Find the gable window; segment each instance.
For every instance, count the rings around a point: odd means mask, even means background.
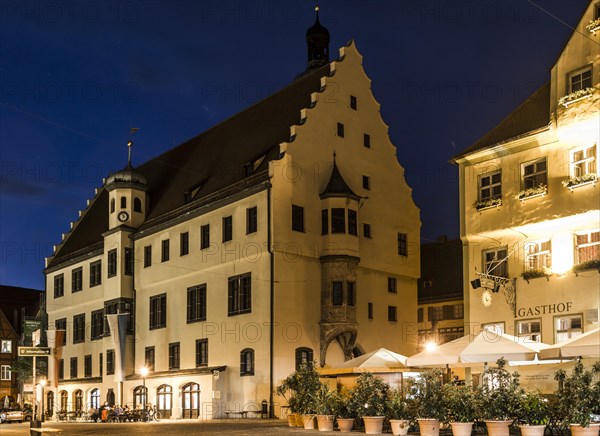
[[[93,287],[101,284],[101,260],[97,260],[99,261],[92,262],[90,265],[90,287]]]
[[[150,267],[152,264],[152,246],[150,245],[144,247],[144,267]]]
[[[371,138],[369,134],[364,134],[363,139],[363,144],[365,148],[371,148]]]
[[[72,272],[72,292],[78,292],[82,290],[82,283],[83,271],[82,267],[81,267],[74,269]]]
[[[362,178],[362,185],[364,189],[369,190],[371,189],[370,181],[370,177],[365,175],[363,175]]]
[[[332,303],[334,306],[338,306],[343,304],[343,282],[339,281],[336,281],[332,282]]]
[[[314,358],[314,354],[312,349],[305,347],[300,347],[295,350],[295,368],[297,372],[303,368],[309,368],[312,366]]]
[[[357,98],[355,96],[351,95],[350,96],[350,108],[354,110],[357,110]]]
[[[254,365],[254,350],[249,348],[243,349],[240,353],[240,375],[245,376],[254,375],[255,368]]]
[[[397,322],[397,307],[395,306],[388,306],[388,321],[395,322]]]
[[[73,344],[85,342],[85,314],[78,314],[73,317]]]
[[[248,234],[253,233],[257,231],[257,207],[251,207],[253,208],[248,208],[246,211],[246,233]]]
[[[371,229],[371,225],[367,223],[363,223],[363,236],[367,238],[372,238]]]
[[[346,298],[348,307],[349,306],[353,306],[355,305],[356,297],[356,286],[355,282],[348,282],[346,283],[347,287],[347,298]]]
[[[503,277],[508,277],[508,254],[506,246],[501,248],[496,248],[484,250],[482,253],[483,259],[483,270],[485,274],[489,274],[494,276]]]
[[[551,247],[549,239],[548,241],[534,242],[525,243],[525,266],[526,270],[547,270],[551,268]]]
[[[408,256],[408,247],[407,234],[405,233],[398,233],[397,235],[398,255],[407,256]]]
[[[583,333],[582,324],[582,315],[570,315],[568,316],[562,316],[554,318],[555,331],[555,343],[561,342],[571,338],[577,337]]]
[[[232,241],[233,231],[232,216],[227,216],[222,218],[222,242]]]
[[[145,352],[144,356],[145,366],[148,370],[149,371],[154,371],[155,367],[155,348],[156,347],[153,346],[149,347],[145,347]]]
[[[107,375],[113,375],[115,372],[115,354],[114,349],[110,349],[106,351],[106,370]]]
[[[64,274],[59,274],[54,277],[54,298],[56,298],[64,296]]]
[[[0,349],[0,353],[12,353],[12,341],[10,340],[2,340],[1,342]]]
[[[522,169],[522,173],[523,179],[522,181],[524,189],[535,188],[543,185],[547,185],[547,168],[546,157],[529,163],[523,164]]]
[[[228,314],[229,316],[251,312],[251,273],[240,275],[228,278]]]
[[[374,317],[373,308],[373,304],[374,303],[370,302],[368,304],[367,316],[368,314],[368,319],[373,319]]]
[[[292,205],[292,231],[305,232],[304,225],[304,208],[296,205]]]
[[[141,199],[136,197],[135,199],[134,197],[134,212],[142,213],[142,204]]]
[[[344,137],[344,124],[340,123],[337,123],[337,136],[342,137]]]
[[[348,209],[348,234],[357,236],[357,212],[351,209]]]
[[[206,320],[206,284],[200,285],[188,288],[187,293],[187,323],[202,321]]]
[[[571,93],[588,88],[592,87],[592,67],[586,67],[574,72],[569,75],[569,93]]]
[[[180,234],[180,256],[183,256],[189,254],[189,233],[187,232],[183,232],[181,233]]]
[[[597,147],[595,143],[594,145],[580,148],[571,151],[570,173],[572,177],[581,177],[590,174],[597,174]]]
[[[208,366],[208,339],[197,339],[196,342],[196,367]]]
[[[576,243],[576,260],[578,264],[594,260],[600,259],[600,230],[595,230],[593,231],[579,233],[575,235]]]
[[[92,376],[92,356],[90,355],[85,355],[84,360],[84,377],[88,378]]]
[[[165,262],[169,260],[170,254],[170,241],[171,240],[167,239],[161,241],[161,262]]]
[[[397,279],[393,277],[388,277],[388,292],[391,293],[397,293]]]
[[[345,216],[346,212],[344,208],[332,208],[331,211],[332,218],[331,219],[331,225],[332,227],[331,232],[334,234],[345,233],[346,230],[345,225]]]
[[[209,247],[210,245],[210,226],[211,225],[207,224],[201,226],[201,233],[200,231],[201,236],[200,247],[201,249],[205,249]]]
[[[167,316],[166,311],[167,297],[166,293],[150,297],[150,305],[149,324],[149,328],[152,329],[162,328],[166,327]]]
[[[127,275],[131,276],[133,273],[133,265],[134,260],[133,255],[133,249],[131,248],[125,248],[124,251],[124,274]]]
[[[501,184],[501,170],[496,171],[492,172],[479,176],[479,201],[484,201],[488,200],[501,198],[502,193]]]
[[[70,362],[70,378],[72,379],[76,379],[78,376],[78,366],[77,357],[71,357]]]
[[[117,249],[113,249],[108,252],[107,257],[108,262],[107,263],[107,269],[108,277],[112,277],[117,275]]]
[[[525,339],[525,342],[541,342],[541,319],[533,319],[531,320],[527,320],[517,321],[516,324],[517,337]]]
[[[323,209],[321,213],[322,234],[323,235],[329,234],[328,233],[328,225],[329,227],[328,218],[328,209]]]
[[[179,369],[180,367],[180,343],[178,342],[176,343],[170,343],[169,346],[169,369]]]
[[[101,308],[100,310],[96,310],[91,312],[91,340],[95,340],[99,339],[103,336],[104,322],[104,312]]]

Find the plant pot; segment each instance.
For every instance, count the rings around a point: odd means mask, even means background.
[[[290,427],[295,427],[296,425],[296,415],[291,413],[287,415],[288,425]]]
[[[583,427],[578,424],[570,424],[570,427],[572,436],[598,436],[600,428],[600,424],[591,424],[587,427]]]
[[[315,429],[315,415],[302,415],[304,429]]]
[[[434,419],[429,419],[425,418],[423,419],[418,419],[419,427],[421,436],[439,436],[440,424],[438,420]]]
[[[394,436],[404,436],[408,434],[410,424],[408,420],[396,419],[391,419],[390,422],[391,430]]]
[[[354,418],[339,418],[338,416],[337,421],[338,427],[341,433],[342,432],[349,432],[352,430],[354,423]]]
[[[454,436],[470,436],[472,432],[473,422],[452,422],[450,423],[452,430],[452,432]]]
[[[334,424],[335,416],[333,415],[317,415],[318,430],[321,431],[333,431],[334,429]]]
[[[487,426],[488,436],[509,436],[509,427],[512,422],[511,420],[485,420],[486,428]]]
[[[294,413],[295,419],[295,426],[298,427],[303,428],[304,426],[304,422],[303,417],[302,415],[298,413]]]
[[[369,417],[365,416],[363,419],[366,434],[382,434],[383,427],[383,423],[386,416],[377,416]]]
[[[546,426],[544,425],[522,425],[520,426],[521,434],[523,436],[544,436],[544,434]]]

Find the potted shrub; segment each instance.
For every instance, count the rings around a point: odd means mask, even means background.
[[[421,436],[435,436],[439,435],[440,422],[445,418],[446,413],[442,389],[442,378],[443,372],[439,369],[435,369],[422,372],[420,377],[416,382],[413,387],[415,394],[415,403],[420,432]]]
[[[519,386],[519,374],[515,372],[511,374],[505,367],[508,362],[502,358],[496,362],[497,367],[487,367],[483,374],[482,386],[478,392],[481,404],[481,414],[486,424],[489,436],[509,436],[509,427],[517,417],[518,413],[519,403],[522,392]]]
[[[354,426],[355,416],[353,411],[352,398],[352,392],[345,389],[341,389],[338,395],[339,397],[339,408],[337,412],[337,417],[336,421],[340,432],[350,432]]]
[[[567,417],[571,428],[571,432],[573,436],[597,436],[599,430],[600,424],[593,424],[591,418],[593,414],[600,413],[600,381],[593,383],[594,375],[600,375],[600,362],[596,362],[593,366],[591,370],[586,370],[579,360],[575,365],[570,376],[563,371],[558,371],[554,377],[559,383],[559,389],[557,393],[559,400],[559,406],[563,416]]]
[[[478,407],[475,394],[470,386],[460,385],[452,383],[445,384],[442,390],[447,409],[447,418],[450,422],[454,436],[470,436],[474,422],[477,417]]]
[[[535,391],[527,392],[521,397],[519,411],[520,409],[519,418],[522,423],[520,426],[522,436],[543,436],[550,412],[547,399],[541,396],[539,392]]]
[[[300,422],[300,417],[298,407],[298,401],[295,394],[298,388],[298,374],[297,371],[285,378],[282,382],[276,389],[276,394],[284,398],[287,402],[289,407],[288,424],[291,427],[297,426],[297,423]]]
[[[314,429],[314,423],[316,411],[316,395],[321,385],[317,371],[315,370],[314,363],[307,365],[303,365],[296,371],[285,379],[277,389],[277,393],[285,397],[286,393],[290,395],[288,403],[292,412],[302,416],[302,425],[299,424],[296,416],[296,426],[303,426],[308,429]]]
[[[406,398],[401,389],[393,389],[390,393],[390,397],[388,405],[388,415],[392,433],[396,436],[402,436],[407,435],[410,425],[410,420],[414,418],[411,414],[410,400]]]
[[[353,410],[357,418],[363,420],[366,434],[381,434],[386,413],[387,407],[387,401],[389,394],[389,385],[380,378],[368,372],[358,375],[356,387],[352,390],[352,400]]]
[[[340,408],[340,403],[341,399],[336,390],[330,390],[328,385],[322,382],[315,396],[316,413],[319,431],[333,431],[335,416],[337,415]]]

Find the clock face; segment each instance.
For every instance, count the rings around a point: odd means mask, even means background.
[[[491,306],[492,302],[492,296],[490,291],[487,290],[482,293],[482,301],[483,305],[487,307]]]
[[[125,222],[129,219],[129,215],[127,212],[123,211],[118,214],[118,217],[117,217],[120,222]]]

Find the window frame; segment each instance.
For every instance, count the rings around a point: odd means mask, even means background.
[[[92,341],[100,339],[104,336],[104,309],[98,309],[100,310],[95,310],[91,312],[90,338]]]
[[[208,338],[203,338],[201,339],[197,339],[195,345],[195,361],[196,367],[208,367]]]
[[[143,264],[144,268],[150,267],[152,264],[152,245],[148,245],[144,246],[144,255]]]
[[[331,282],[331,306],[342,306],[344,303],[344,292],[343,281],[336,280]]]
[[[92,376],[92,356],[93,355],[89,354],[84,356],[84,377],[87,378],[91,378]]]
[[[312,367],[314,359],[314,352],[311,348],[305,347],[299,347],[295,349],[295,370],[297,371],[301,370],[303,366]]]
[[[189,254],[189,232],[185,231],[187,232],[181,232],[180,235],[180,257],[184,256]]]
[[[53,282],[54,284],[54,298],[59,298],[64,296],[64,273],[62,273],[54,276]]]
[[[106,352],[106,375],[114,375],[115,373],[115,350],[113,349],[107,349]]]
[[[502,198],[502,169],[496,169],[498,170],[489,171],[478,176],[478,201],[484,201],[498,199]],[[499,181],[494,182],[494,176],[499,175]],[[484,190],[489,190],[489,195],[485,196],[483,194]],[[489,178],[489,184],[484,185],[483,181]],[[499,188],[499,192],[494,194],[494,188]]]
[[[582,313],[576,313],[574,314],[566,314],[556,315],[553,317],[554,343],[557,344],[565,341],[572,338],[579,336],[583,333],[583,323],[584,319]],[[569,327],[564,330],[559,330],[557,324],[560,319],[564,319],[569,317]],[[579,318],[579,328],[573,328],[571,327],[573,319]],[[559,341],[557,336],[560,334],[565,334],[569,337],[564,338]]]
[[[85,313],[82,314],[78,314],[73,316],[73,322],[72,343],[74,344],[85,343]]]
[[[590,261],[600,259],[600,229],[591,229],[593,230],[579,231],[574,233],[575,264],[578,265]],[[592,255],[582,256],[580,250],[591,249],[592,253],[590,254]],[[579,242],[579,238],[584,236],[586,237],[586,242],[582,243]],[[598,234],[597,240],[593,240],[593,235]],[[596,255],[592,254],[595,250]]]
[[[232,215],[230,215],[222,218],[222,242],[227,242],[232,240],[233,238],[233,222]]]
[[[255,206],[246,209],[246,235],[256,233],[258,229],[258,221],[257,206]]]
[[[9,365],[4,365],[4,364],[0,366],[0,380],[5,381],[11,381],[12,379],[12,373],[11,366]]]
[[[568,94],[591,87],[593,87],[593,68],[592,64],[588,64],[572,71],[567,74],[566,93]],[[579,85],[575,87],[573,85],[573,79],[579,76],[580,77],[579,81]],[[583,76],[589,72],[589,78]],[[589,83],[584,83],[589,80]]]
[[[205,282],[204,284],[192,286],[187,288],[186,321],[188,324],[197,322],[206,321],[207,305],[207,286]]]
[[[165,262],[169,261],[170,257],[170,239],[164,239],[162,240],[161,241],[161,262]]]
[[[78,377],[78,360],[77,356],[75,356],[70,358],[70,379],[77,379]]]
[[[408,256],[408,233],[398,232],[397,235],[397,239],[398,247],[397,245],[398,255],[406,257]]]
[[[12,354],[13,347],[12,345],[13,341],[9,339],[2,339],[0,342],[0,353],[5,354]]]
[[[542,318],[530,318],[524,319],[515,320],[515,337],[520,338],[524,338],[525,342],[541,342],[542,332]],[[532,330],[531,326],[535,324],[539,325],[537,331]],[[521,331],[521,327],[526,325],[528,326],[527,331]]]
[[[163,328],[166,328],[167,324],[167,294],[165,293],[155,295],[149,297],[149,329],[152,330]]]
[[[536,188],[540,186],[548,186],[548,166],[547,157],[544,157],[526,162],[521,164],[521,189],[527,189]],[[533,172],[528,174],[526,173],[528,167],[533,167]],[[538,170],[538,165],[544,163],[544,170]]]
[[[102,260],[100,259],[90,263],[89,274],[89,287],[91,288],[102,284]]]
[[[482,256],[482,271],[493,276],[509,278],[508,261],[508,250],[507,246],[501,246],[503,247],[491,248],[482,250],[481,254]],[[493,259],[488,259],[487,255],[493,255]]]
[[[79,292],[83,290],[83,268],[81,265],[80,267],[74,268],[71,272],[71,293],[74,293]]]
[[[252,311],[252,277],[250,272],[239,275],[228,277],[228,316],[234,316],[253,312]]]
[[[180,342],[169,343],[168,354],[168,370],[175,370],[180,369],[181,365],[181,351]]]
[[[202,250],[206,249],[210,247],[210,224],[205,224],[200,226],[200,249]]]
[[[531,241],[524,243],[524,248],[525,252],[524,257],[524,263],[525,271],[544,270],[544,271],[552,269],[552,244],[550,239],[545,240]],[[530,251],[530,247],[535,247],[537,251]]]
[[[117,276],[117,249],[112,249],[107,252],[107,276],[108,278]]]
[[[255,376],[255,354],[254,349],[250,348],[246,348],[240,351],[240,376]]]
[[[598,145],[595,143],[576,147],[569,151],[569,167],[570,177],[581,177],[585,175],[595,173],[597,176],[599,172],[598,161]],[[580,152],[582,153],[581,159],[575,161],[575,155]],[[587,169],[581,172],[579,171],[580,165],[584,165]],[[591,156],[587,153],[592,149],[593,153]]]

